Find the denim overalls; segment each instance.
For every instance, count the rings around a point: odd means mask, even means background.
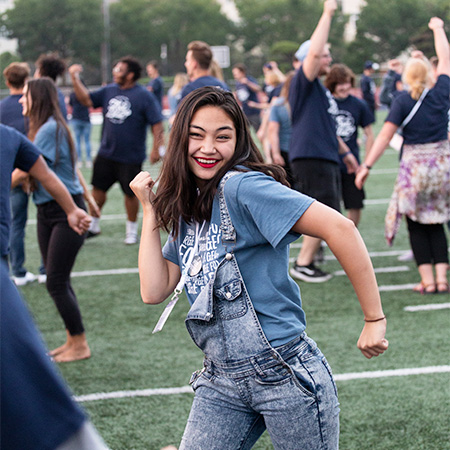
[[[191,380],[195,395],[190,415],[179,450],[237,450],[250,449],[266,428],[276,449],[285,450],[338,449],[339,409],[336,388],[327,362],[313,340],[307,337],[305,333],[282,346],[273,348],[267,340],[259,322],[243,280],[233,251],[236,235],[223,194],[224,184],[235,172],[228,172],[221,181],[218,190],[221,221],[222,243],[227,253],[217,269],[214,276],[201,292],[192,306],[186,318],[186,326],[194,342],[205,353],[204,368],[194,373]]]

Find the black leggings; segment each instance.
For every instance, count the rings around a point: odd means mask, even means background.
[[[70,335],[78,335],[84,332],[81,314],[76,297],[70,282],[70,275],[77,255],[83,244],[85,236],[81,236],[71,229],[67,221],[67,216],[60,206],[54,200],[38,206],[37,223],[37,229],[39,245],[47,275],[46,287],[58,310]],[[81,195],[76,195],[72,197],[78,206],[85,209],[84,201]]]
[[[414,221],[407,217],[407,224],[409,233],[410,243],[417,265],[428,264],[448,263],[447,241],[443,224],[422,224]]]

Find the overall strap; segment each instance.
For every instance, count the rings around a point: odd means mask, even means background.
[[[221,222],[220,226],[222,239],[222,243],[226,249],[228,244],[236,244],[236,232],[231,220],[230,216],[225,199],[224,194],[224,187],[226,183],[232,176],[236,175],[241,172],[235,171],[228,171],[225,175],[220,182],[217,190],[219,198],[220,216]]]

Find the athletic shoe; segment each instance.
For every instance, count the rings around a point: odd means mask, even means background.
[[[25,286],[25,285],[35,281],[36,280],[36,276],[30,272],[27,271],[24,276],[20,277],[13,276],[12,278],[16,286]]]
[[[127,220],[126,225],[126,236],[124,242],[127,245],[132,245],[137,243],[138,241],[138,222],[132,222]]]
[[[398,257],[397,260],[403,262],[412,261],[414,260],[414,256],[412,250],[409,250]]]
[[[38,279],[38,283],[41,284],[45,284],[47,280],[47,274],[39,274],[37,278]]]
[[[323,271],[318,268],[312,263],[307,266],[301,266],[296,263],[290,270],[291,277],[307,282],[316,283],[320,283],[325,282],[331,279],[332,275]]]
[[[100,225],[100,219],[96,217],[93,217],[89,228],[87,234],[86,238],[88,239],[94,237],[98,236],[101,232]]]

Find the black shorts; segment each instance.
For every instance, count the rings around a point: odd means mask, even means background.
[[[330,161],[318,159],[297,159],[291,162],[291,169],[294,180],[294,188],[298,191],[311,197],[340,212],[341,186],[341,174],[338,164]]]
[[[124,194],[133,198],[134,194],[129,185],[136,175],[141,172],[142,164],[128,164],[115,161],[97,155],[93,167],[92,184],[95,188],[105,192],[107,192],[114,183],[118,181]]]
[[[355,174],[341,173],[342,185],[342,197],[344,204],[345,209],[363,209],[363,202],[365,198],[365,193],[363,189],[359,190],[355,185]]]

